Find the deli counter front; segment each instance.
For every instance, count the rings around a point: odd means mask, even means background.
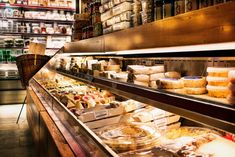
[[[234,57],[209,56],[197,57],[198,52],[191,52],[191,57],[166,57],[164,53],[157,53],[157,57],[143,49],[143,53],[133,51],[132,55],[121,52],[103,53],[65,53],[61,50],[31,79],[28,90],[27,118],[40,155],[51,154],[59,156],[148,156],[217,157],[235,157],[235,140],[234,136],[235,126],[234,92],[235,62]],[[221,50],[225,55],[228,50]]]

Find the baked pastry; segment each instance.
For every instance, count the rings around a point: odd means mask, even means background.
[[[235,70],[235,67],[208,67],[207,70],[208,76],[215,77],[228,77],[228,72],[231,70]]]
[[[206,88],[204,87],[200,88],[184,88],[184,90],[186,94],[197,95],[205,94],[206,92]]]
[[[186,76],[182,78],[184,85],[184,87],[195,88],[202,88],[206,86],[206,81],[205,77],[197,76]]]
[[[228,78],[226,77],[212,77],[208,76],[206,79],[208,83],[208,85],[215,86],[227,86],[229,82]]]
[[[208,92],[208,96],[220,98],[226,98],[229,94],[230,92],[227,86],[215,86],[207,85],[206,88]]]
[[[158,88],[169,89],[176,89],[183,88],[183,81],[180,79],[166,78],[161,78],[159,79],[160,83],[159,84],[157,83],[158,84]]]

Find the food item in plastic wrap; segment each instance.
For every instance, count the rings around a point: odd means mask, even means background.
[[[205,87],[199,88],[190,88],[186,87],[188,88],[184,88],[184,90],[186,94],[197,95],[205,94],[206,92],[206,88]]]
[[[132,73],[135,74],[150,74],[150,68],[145,66],[139,65],[128,65],[127,70]]]
[[[132,3],[130,2],[123,2],[123,3],[116,5],[118,6],[113,7],[112,12],[114,16],[115,16],[124,12],[132,10]]]
[[[178,155],[174,153],[164,149],[157,147],[155,147],[151,149],[138,150],[125,153],[118,154],[122,157],[179,157]]]
[[[146,106],[146,104],[136,101],[132,100],[129,100],[121,102],[121,104],[124,108],[125,113],[126,112],[129,112],[142,108]]]
[[[228,72],[231,70],[235,70],[235,67],[226,67],[228,68],[224,67],[208,67],[207,70],[208,76],[215,77],[228,77]]]
[[[137,85],[148,87],[149,86],[149,82],[143,82],[134,80],[134,82],[133,83]]]
[[[205,77],[197,76],[186,76],[182,78],[184,85],[184,87],[195,88],[202,88],[206,86],[206,81]]]
[[[160,78],[165,78],[165,73],[157,73],[153,74],[150,74],[150,81],[155,81],[159,79]]]
[[[113,25],[113,31],[116,31],[125,29],[130,28],[131,24],[130,22],[120,22],[122,23],[117,23]]]
[[[120,70],[120,65],[106,65],[108,66],[104,66],[104,70],[107,71],[112,71],[119,72]]]
[[[222,86],[213,86],[207,85],[206,88],[208,92],[208,96],[220,98],[225,98],[229,95],[230,91],[229,91],[228,87]]]
[[[174,71],[170,71],[165,73],[165,77],[170,78],[174,78],[178,79],[181,78],[181,74],[178,72]]]
[[[136,74],[138,75],[134,75],[133,78],[134,80],[142,82],[149,82],[149,75],[141,74]]]
[[[227,140],[223,138],[218,138],[208,143],[205,143],[201,145],[197,151],[197,152],[206,154],[210,154],[214,157],[227,157],[227,156],[231,157],[235,157],[235,143],[231,141]]]
[[[134,27],[142,24],[141,19],[141,12],[140,14],[141,10],[141,0],[134,0],[133,3],[133,12],[132,19],[133,25]]]
[[[153,21],[154,19],[154,4],[152,0],[141,0],[142,11],[141,14],[142,20],[142,24],[145,24]]]
[[[228,78],[226,77],[213,77],[207,76],[206,81],[207,79],[208,85],[215,86],[227,86],[229,82]]]
[[[154,147],[159,141],[160,133],[152,127],[147,125],[136,125],[121,123],[123,124],[120,124],[109,126],[102,128],[102,130],[98,132],[98,134],[102,140],[112,148],[117,151],[121,152],[126,151],[139,149],[150,148]]]
[[[126,82],[127,82],[127,79],[128,73],[124,72],[119,73],[111,74],[111,78],[119,81]]]
[[[166,78],[160,78],[159,81],[158,88],[167,89],[178,89],[183,88],[183,81],[180,79]]]
[[[111,18],[113,16],[112,11],[113,10],[109,10],[101,14],[101,20],[102,22],[107,20]]]

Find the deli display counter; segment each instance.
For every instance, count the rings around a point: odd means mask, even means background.
[[[211,157],[235,157],[235,151],[234,135],[235,131],[234,83],[235,73],[235,39],[234,35],[235,2],[226,3],[158,21],[134,28],[98,37],[67,44],[30,80],[27,99],[27,119],[33,134],[39,156],[77,156],[81,157],[94,156],[138,156]]]
[[[31,120],[34,112],[47,113],[65,141],[73,155],[78,156],[145,156],[143,155],[154,156],[161,154],[168,156],[223,156],[225,151],[232,157],[235,146],[234,139],[234,115],[235,111],[233,99],[233,82],[235,69],[235,65],[234,57],[211,57],[209,56],[197,57],[198,52],[193,51],[189,53],[196,56],[186,57],[164,57],[165,53],[157,53],[158,57],[143,50],[144,54],[132,52],[132,55],[119,53],[68,53],[58,52],[31,80],[28,90],[30,97],[28,98],[27,113],[28,121],[35,132],[33,136],[38,136],[35,125],[40,117],[35,118],[34,122]],[[41,105],[40,111],[34,108],[38,103]],[[38,133],[42,131],[40,126],[38,126]],[[59,155],[65,152],[59,149]],[[222,54],[229,50],[221,50]],[[35,102],[35,96],[39,101]]]

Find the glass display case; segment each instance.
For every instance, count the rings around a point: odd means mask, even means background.
[[[35,94],[34,99],[35,104],[40,102],[56,125],[75,155],[76,156],[198,156],[206,157],[211,156],[215,157],[234,156],[234,133],[235,128],[234,85],[235,62],[234,53],[235,48],[234,27],[234,14],[235,2],[227,3],[195,11],[147,24],[142,26],[68,44],[59,52],[31,79],[29,89]],[[28,108],[33,107],[28,104]]]
[[[203,49],[200,44],[188,53],[191,57],[187,57],[186,53],[180,53],[189,48],[186,46],[177,47],[179,51],[167,48],[173,57],[167,55],[159,49],[129,51],[90,53],[65,53],[61,50],[38,72],[30,82],[30,87],[46,106],[59,122],[66,128],[63,132],[64,137],[70,145],[75,154],[79,154],[77,150],[82,150],[82,154],[86,156],[140,156],[146,154],[153,156],[161,153],[182,156],[186,156],[190,154],[202,156],[212,155],[217,156],[222,155],[218,152],[209,148],[214,147],[221,149],[226,149],[230,154],[234,148],[234,132],[235,128],[234,117],[235,110],[233,99],[233,83],[235,68],[235,57],[224,55],[234,50],[221,48],[219,53],[210,53],[215,50],[208,50],[205,45]],[[221,144],[225,148],[218,148]],[[199,50],[202,55],[198,55]]]

